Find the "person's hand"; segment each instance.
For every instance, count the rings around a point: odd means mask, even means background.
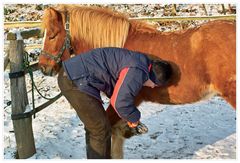
[[[130,128],[134,128],[138,126],[139,122],[140,121],[138,121],[133,123],[131,122],[127,122],[127,123]]]

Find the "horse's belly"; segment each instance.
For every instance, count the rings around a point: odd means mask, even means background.
[[[162,104],[180,104],[193,103],[202,100],[206,100],[219,93],[214,89],[215,88],[211,85],[205,85],[197,86],[189,85],[184,87],[182,86],[174,86],[166,88],[158,88],[156,89],[144,88],[140,93],[136,100],[136,104],[140,104],[143,101],[149,101]]]
[[[174,89],[169,88],[169,98],[173,104],[178,104],[193,103],[201,100],[205,100],[209,99],[215,95],[220,94],[214,89],[213,85],[209,84],[210,85],[202,85],[197,87],[193,87],[189,86],[190,87],[180,88],[179,90],[172,88]]]

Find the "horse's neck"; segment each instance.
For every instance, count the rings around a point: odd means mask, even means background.
[[[129,33],[129,35],[127,39],[125,44],[125,48],[132,50],[138,51],[152,55],[153,55],[160,58],[168,60],[174,60],[172,53],[174,52],[174,42],[175,42],[177,38],[175,34],[162,34],[161,32],[151,33],[136,32],[132,33]]]
[[[154,33],[152,34],[139,32],[139,33],[134,32],[134,36],[130,33],[126,40],[124,48],[126,48],[130,50],[138,51],[149,54],[155,56],[159,58],[170,60],[174,60],[172,53],[173,52],[174,42],[176,39],[175,35],[173,34],[166,35],[159,32],[160,33]],[[83,41],[74,41],[74,45],[73,46],[74,50],[74,54],[78,55],[82,53],[86,52],[92,49],[94,47],[89,46]]]
[[[88,50],[93,49],[91,47],[86,44],[84,40],[75,40],[77,39],[71,41],[72,43],[73,53],[76,55],[78,55],[85,52],[90,51]]]

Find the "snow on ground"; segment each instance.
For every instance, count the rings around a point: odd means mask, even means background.
[[[133,138],[126,143],[126,149],[127,147],[126,156],[128,158],[149,158],[172,159],[180,159],[182,158],[187,159],[191,158],[200,159],[213,159],[236,158],[236,128],[235,111],[219,97],[215,97],[207,101],[202,101],[193,105],[191,104],[174,106],[154,104],[149,102],[144,103],[140,107],[143,117],[143,121],[149,128],[148,134],[138,137]]]
[[[142,113],[142,122],[148,126],[149,130],[147,134],[140,136],[136,136],[130,139],[126,140],[124,151],[124,155],[126,159],[236,159],[236,113],[221,97],[215,97],[206,101],[201,101],[195,104],[179,105],[162,105],[149,102],[142,103],[139,107]],[[33,121],[33,128],[37,153],[31,158],[36,159],[86,159],[85,148],[85,134],[82,123],[77,116],[74,110],[70,106],[64,97],[62,97],[52,105],[38,113]],[[11,107],[6,107],[4,113],[4,159],[13,159],[16,147],[12,123],[10,119]],[[50,77],[45,77],[38,71],[34,73],[37,80],[41,91],[47,93],[51,92],[50,96],[56,95],[58,91],[56,78]],[[4,77],[4,107],[10,98],[9,86],[9,82],[6,71]],[[37,104],[41,104],[45,101],[37,96]],[[29,77],[26,77],[28,91],[30,87]],[[107,97],[103,97],[106,107],[108,103]]]

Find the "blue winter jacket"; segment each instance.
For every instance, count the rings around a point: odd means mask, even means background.
[[[139,110],[135,107],[134,102],[135,97],[141,89],[144,82],[150,78],[154,82],[158,85],[158,81],[155,75],[151,69],[151,60],[144,54],[139,52],[131,51],[126,49],[109,47],[110,48],[100,48],[94,49],[88,52],[75,56],[63,62],[64,69],[67,74],[68,78],[73,81],[80,91],[84,92],[94,97],[102,102],[100,94],[100,91],[104,92],[111,99],[111,103],[118,114],[122,118],[130,122],[137,122],[140,118],[140,114]]]

